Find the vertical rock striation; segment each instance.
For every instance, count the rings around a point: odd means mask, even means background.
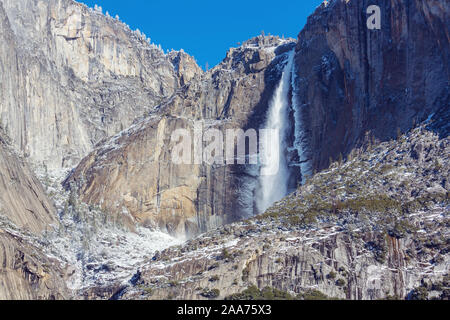
[[[450,7],[445,2],[434,0],[393,1],[385,0],[375,2],[382,10],[381,30],[368,30],[366,9],[374,1],[336,0],[321,5],[309,19],[304,29],[300,32],[296,49],[294,90],[300,111],[299,118],[303,122],[304,133],[300,134],[298,140],[305,150],[301,161],[308,161],[314,169],[323,169],[329,165],[329,158],[337,159],[341,152],[344,156],[364,141],[367,131],[374,138],[383,141],[396,137],[398,130],[404,132],[445,106],[449,106],[449,62],[448,58],[450,33],[448,23]]]
[[[185,76],[186,68],[175,70],[168,56],[139,32],[134,32],[121,22],[88,8],[84,5],[70,0],[1,0],[0,9],[2,51],[0,55],[0,82],[0,111],[1,119],[14,143],[32,161],[40,165],[44,163],[50,169],[70,168],[76,165],[92,148],[97,142],[126,128],[136,119],[151,111],[163,99],[173,94],[179,83],[201,71],[190,58],[182,56],[190,62],[190,67]]]
[[[222,63],[205,74],[194,77],[172,97],[166,101],[149,117],[101,144],[87,157],[80,164],[65,181],[66,188],[74,187],[78,189],[81,199],[87,203],[98,205],[112,214],[120,215],[125,212],[124,218],[131,224],[136,221],[143,225],[155,226],[176,235],[191,236],[254,214],[254,195],[258,173],[250,175],[244,165],[195,164],[177,165],[172,162],[172,151],[175,144],[170,135],[178,129],[186,129],[193,133],[194,121],[199,121],[204,129],[211,127],[220,129],[225,135],[226,129],[259,128],[263,122],[273,90],[281,76],[280,62],[285,62],[286,54],[294,45],[293,40],[282,40],[276,37],[258,37],[245,42],[241,47],[231,49]]]

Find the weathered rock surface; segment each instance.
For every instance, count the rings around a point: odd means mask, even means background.
[[[22,159],[18,158],[7,143],[4,134],[0,132],[0,299],[60,299],[68,296],[62,270],[57,259],[48,257],[43,248],[46,244],[39,243],[43,232],[50,232],[59,224],[54,207],[44,192],[40,183]]]
[[[203,128],[214,127],[225,133],[227,128],[236,129],[249,127],[258,129],[264,116],[273,88],[280,76],[279,64],[286,56],[282,54],[293,48],[294,42],[273,37],[259,37],[248,41],[239,48],[231,49],[222,63],[202,76],[193,78],[172,97],[158,108],[153,115],[99,145],[89,156],[85,158],[65,182],[65,186],[78,188],[81,200],[92,205],[98,205],[111,214],[122,215],[127,212],[140,224],[158,227],[174,235],[192,236],[254,213],[254,186],[245,181],[244,170],[237,165],[175,164],[172,160],[174,146],[179,142],[171,140],[172,133],[179,129],[193,130],[194,121],[201,121]]]
[[[64,271],[60,266],[60,261],[55,258],[48,258],[41,246],[36,246],[25,239],[18,233],[12,232],[4,229],[3,223],[0,223],[0,259],[1,264],[0,271],[0,300],[43,300],[66,299],[70,298],[66,285],[64,275]]]
[[[421,122],[449,104],[448,81],[440,81],[449,78],[448,63],[448,27],[445,23],[449,8],[435,1],[392,2],[382,1],[382,30],[367,30],[365,11],[368,1],[337,1],[320,6],[299,35],[296,51],[292,85],[291,123],[290,151],[291,187],[313,172],[328,167],[331,158],[335,159],[366,143],[368,138],[379,141],[385,141]],[[258,168],[193,166],[181,167],[170,164],[170,149],[174,148],[167,140],[173,130],[191,127],[194,120],[213,120],[218,128],[259,128],[263,122],[285,59],[285,54],[293,45],[270,37],[258,37],[247,42],[240,48],[231,49],[222,63],[202,76],[196,77],[185,71],[191,81],[153,112],[163,119],[150,121],[153,125],[120,142],[125,146],[110,152],[96,151],[83,161],[69,180],[78,182],[82,199],[88,203],[99,204],[113,212],[122,212],[124,208],[141,223],[147,219],[172,233],[191,235],[255,213],[255,192],[257,185]],[[144,167],[138,164],[149,159],[141,153],[156,155]],[[188,61],[180,52],[173,61]]]
[[[0,137],[0,213],[21,229],[36,234],[40,234],[47,229],[50,230],[52,225],[57,225],[58,221],[55,210],[52,203],[44,192],[42,188],[41,184],[31,171],[23,159],[18,158],[7,144],[5,140],[5,136],[1,134]]]
[[[147,113],[164,98],[173,94],[181,79],[187,79],[200,70],[192,60],[185,76],[186,69],[175,70],[168,56],[138,32],[134,32],[121,22],[90,9],[84,5],[70,0],[1,0],[0,5],[0,37],[2,44],[0,55],[0,109],[1,121],[16,146],[32,161],[40,165],[44,164],[51,170],[74,167],[101,139],[111,136],[129,126],[137,118]]]
[[[299,33],[295,61],[296,66],[294,92],[299,108],[299,117],[302,121],[302,132],[297,132],[297,141],[305,149],[301,161],[310,161],[311,168],[320,170],[328,166],[330,157],[336,160],[341,152],[344,156],[365,140],[366,131],[381,142],[397,136],[397,130],[404,132],[427,118],[441,108],[449,107],[449,45],[450,35],[448,22],[450,7],[446,1],[430,0],[395,1],[385,0],[375,2],[381,9],[381,30],[369,30],[366,25],[367,18],[366,9],[374,1],[336,0],[321,5],[309,18],[305,28]]]
[[[315,11],[296,41],[260,36],[229,50],[223,63],[204,73],[184,51],[165,54],[138,32],[132,32],[125,24],[71,0],[0,0],[0,126],[7,132],[0,139],[0,299],[119,298],[132,299],[254,297],[255,291],[269,286],[288,296],[300,294],[300,298],[334,297],[351,299],[418,298],[449,298],[448,218],[449,208],[449,50],[448,5],[439,0],[379,1],[382,12],[382,30],[367,30],[365,10],[370,1],[342,0],[327,1]],[[180,166],[173,163],[171,134],[178,129],[191,129],[197,120],[204,127],[258,129],[265,120],[268,107],[286,61],[287,52],[296,49],[290,106],[291,131],[288,140],[291,188],[301,181],[306,184],[260,217],[253,218],[259,168],[254,166],[193,164]],[[154,229],[185,237],[208,233],[152,256],[155,250],[180,241]],[[440,138],[420,128],[397,140],[380,144],[424,121]],[[33,164],[57,208],[58,214],[27,164]],[[308,180],[311,174],[326,167],[342,153],[342,160]],[[59,173],[75,166],[61,188]],[[139,266],[143,266],[124,288],[123,281]],[[220,227],[247,217],[251,220]],[[259,288],[241,292],[253,284]],[[45,182],[47,171],[53,179]],[[354,150],[363,145],[367,150]]]
[[[352,159],[345,163],[336,163],[330,168],[312,178],[294,194],[279,202],[264,215],[247,221],[229,225],[189,241],[184,245],[168,249],[158,254],[137,272],[132,284],[122,290],[120,297],[124,299],[198,299],[240,297],[239,293],[254,284],[260,289],[268,287],[307,299],[331,297],[346,299],[418,298],[417,293],[422,292],[421,297],[448,299],[450,260],[448,255],[449,191],[450,139],[439,140],[433,133],[418,129],[396,142],[385,143],[364,152],[358,150]]]
[[[181,87],[187,84],[197,75],[202,75],[203,71],[197,64],[193,57],[189,55],[182,50],[180,51],[171,51],[168,56],[175,69],[175,71],[179,80],[179,84]]]

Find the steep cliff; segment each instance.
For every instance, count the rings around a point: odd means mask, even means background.
[[[45,249],[49,244],[44,241],[42,237],[43,232],[52,232],[59,224],[54,207],[44,192],[40,183],[23,160],[18,157],[7,143],[7,139],[0,128],[0,275],[0,299],[60,299],[67,296],[66,286],[64,280],[64,273],[57,258],[50,257]]]
[[[18,227],[25,231],[31,232],[35,234],[39,234],[47,229],[50,230],[52,225],[58,225],[55,209],[42,188],[41,184],[31,171],[23,159],[18,158],[7,144],[5,136],[0,132],[0,212]]]
[[[47,243],[39,243],[39,240],[31,241],[29,236],[23,236],[22,230],[15,230],[5,226],[4,221],[0,221],[0,257],[1,261],[0,274],[0,300],[43,300],[66,299],[71,298],[65,282],[65,272],[60,264],[60,260],[47,254],[45,247],[50,245]]]
[[[352,159],[344,163],[334,163],[331,168],[316,175],[294,193],[273,206],[264,215],[220,228],[189,241],[184,245],[171,248],[155,255],[135,276],[132,283],[115,296],[125,299],[208,299],[221,298],[240,299],[273,298],[275,293],[278,298],[319,299],[333,298],[350,299],[392,299],[437,298],[448,299],[450,262],[448,252],[449,192],[450,138],[441,140],[431,132],[419,128],[398,140],[369,147],[365,150],[354,150]]]
[[[125,212],[125,217],[131,225],[136,221],[142,225],[158,227],[172,234],[189,237],[244,217],[253,215],[255,178],[248,175],[240,165],[176,164],[172,161],[174,146],[179,142],[171,140],[172,133],[179,129],[193,130],[194,121],[201,121],[203,129],[214,127],[225,133],[227,129],[253,128],[258,129],[267,109],[268,101],[280,76],[280,66],[286,58],[285,53],[294,47],[294,42],[273,37],[259,37],[248,41],[238,48],[231,49],[222,63],[204,75],[195,77],[166,102],[159,106],[151,116],[99,145],[89,156],[85,158],[64,183],[67,188],[76,188],[82,201],[94,205],[98,205],[111,214],[121,215]]]
[[[369,30],[366,26],[368,1],[337,1],[322,4],[310,18],[304,29],[300,32],[295,50],[295,65],[292,71],[292,98],[289,102],[290,132],[287,143],[290,175],[289,190],[316,171],[327,167],[330,162],[371,140],[385,141],[434,115],[436,119],[449,102],[448,80],[448,28],[445,23],[449,8],[435,1],[392,2],[380,1],[382,24],[381,30]],[[269,37],[258,37],[247,42],[241,47],[229,51],[224,61],[212,70],[200,77],[190,76],[191,81],[154,110],[154,115],[163,118],[150,120],[148,125],[140,124],[139,134],[127,133],[128,139],[120,138],[122,147],[109,150],[110,141],[83,161],[66,184],[75,181],[80,189],[81,198],[88,203],[101,205],[111,212],[121,212],[124,207],[141,223],[146,220],[172,233],[191,235],[237,219],[256,214],[255,205],[258,183],[259,168],[248,166],[175,166],[170,163],[170,151],[175,146],[168,141],[172,131],[181,128],[190,128],[194,120],[210,120],[205,126],[215,126],[225,132],[226,128],[260,128],[266,117],[268,106],[286,59],[286,53],[294,45]],[[149,160],[145,153],[155,156],[144,167],[135,165]],[[180,56],[172,61],[183,61]]]
[[[132,31],[122,23],[72,0],[1,0],[0,5],[0,36],[2,44],[0,58],[1,79],[0,98],[0,109],[1,121],[14,143],[32,161],[40,165],[45,164],[49,170],[74,167],[101,139],[111,136],[129,126],[137,118],[149,112],[163,99],[173,94],[182,80],[201,70],[197,67],[186,72],[178,67],[176,72],[168,56],[141,33]],[[190,66],[196,64],[192,60]]]
[[[116,298],[135,299],[186,298],[190,299],[279,297],[306,299],[334,297],[352,299],[418,298],[422,297],[449,299],[448,221],[449,203],[449,48],[448,5],[439,0],[378,0],[382,15],[381,30],[368,30],[366,8],[375,1],[333,0],[320,5],[296,40],[259,35],[228,51],[222,63],[204,73],[192,57],[182,51],[164,52],[139,32],[132,32],[124,23],[71,0],[0,0],[0,203],[0,299]],[[219,129],[224,135],[227,129],[259,129],[265,124],[276,89],[283,78],[291,82],[283,97],[288,119],[284,155],[288,162],[286,193],[297,190],[257,218],[260,165],[177,164],[172,160],[175,143],[171,134],[185,128],[195,137],[195,126]],[[181,241],[185,244],[156,253]],[[72,169],[61,186],[62,174]],[[419,122],[421,126],[401,137]]]
[[[169,52],[168,56],[170,60],[174,67],[177,76],[179,80],[179,84],[181,87],[189,83],[195,76],[195,75],[199,75],[203,73],[202,69],[198,66],[194,58],[189,55],[182,50],[180,51],[173,51]]]
[[[296,77],[294,85],[294,95],[301,131],[296,133],[296,140],[302,151],[301,161],[308,161],[312,169],[320,170],[328,166],[330,157],[336,160],[341,152],[345,156],[356,146],[361,145],[367,132],[379,141],[395,138],[398,130],[404,132],[434,114],[441,108],[449,108],[449,42],[450,36],[448,20],[450,7],[446,1],[430,0],[397,1],[386,0],[374,1],[334,0],[323,4],[310,16],[304,29],[300,32],[296,49]],[[368,17],[365,10],[374,3],[381,8],[381,29],[369,30],[366,24]]]

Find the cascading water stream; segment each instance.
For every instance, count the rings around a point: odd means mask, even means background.
[[[269,148],[268,152],[279,156],[269,160],[273,163],[263,163],[261,166],[261,171],[274,166],[274,161],[277,162],[277,170],[271,174],[265,175],[260,175],[259,180],[259,188],[256,195],[257,212],[261,213],[268,209],[273,203],[280,200],[287,195],[288,191],[289,172],[288,161],[286,154],[287,147],[286,138],[289,128],[289,93],[291,86],[291,76],[293,68],[294,49],[288,55],[287,63],[283,70],[281,79],[275,91],[269,106],[267,119],[264,128],[278,132],[279,136],[278,143],[269,143],[265,146]],[[272,149],[277,148],[277,150]]]

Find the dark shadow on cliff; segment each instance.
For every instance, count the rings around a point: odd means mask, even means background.
[[[243,128],[244,131],[251,129],[257,130],[262,129],[266,120],[270,102],[273,97],[275,90],[281,79],[283,68],[287,62],[287,53],[295,47],[296,43],[293,42],[279,46],[275,51],[276,56],[266,69],[264,73],[264,90],[259,101],[253,109],[252,112]],[[257,214],[256,201],[256,193],[258,186],[259,166],[247,164],[245,165],[232,165],[232,171],[236,193],[236,201],[233,201],[233,207],[230,211],[233,213],[231,217],[231,222],[247,218]],[[295,190],[298,181],[300,181],[300,173],[293,171],[290,176],[289,187],[291,191]],[[290,120],[291,118],[290,132],[287,143],[292,146],[293,128],[292,120],[293,118],[291,111]],[[292,162],[298,162],[298,157],[288,153],[288,159]],[[247,155],[250,150],[246,149]]]

